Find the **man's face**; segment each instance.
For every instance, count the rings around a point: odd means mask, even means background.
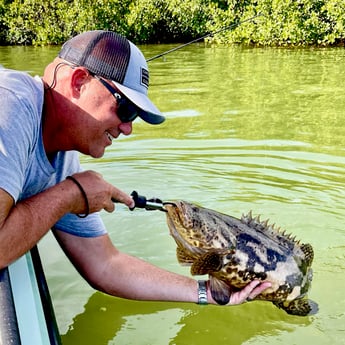
[[[121,133],[125,135],[131,134],[132,130],[132,122],[122,122],[117,115],[118,107],[117,101],[114,97],[100,81],[90,75],[88,81],[83,83],[80,87],[79,96],[72,99],[75,106],[80,110],[78,113],[78,129],[76,142],[78,146],[78,150],[83,153],[90,155],[95,158],[102,157],[106,147],[111,145],[113,139],[118,137]]]

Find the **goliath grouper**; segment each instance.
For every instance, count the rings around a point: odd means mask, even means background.
[[[305,297],[311,285],[312,275],[313,247],[309,244],[303,244],[266,222],[261,222],[259,217],[253,218],[251,213],[239,219],[188,203],[183,200],[164,204],[167,215],[167,221],[170,232],[177,245],[177,256],[179,263],[191,266],[191,275],[209,275],[212,297],[219,304],[227,304],[230,299],[231,293],[241,289],[253,280],[267,281],[271,283],[271,287],[267,289],[254,299],[258,300],[270,301],[278,307],[293,315],[305,316],[317,310],[317,304]]]

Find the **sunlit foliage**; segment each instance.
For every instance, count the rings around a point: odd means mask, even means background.
[[[278,45],[337,45],[345,43],[345,2],[341,0],[181,0],[71,0],[67,1],[49,0],[0,0],[0,44],[32,44],[36,45],[59,44],[75,34],[88,30],[99,29],[113,30],[125,35],[136,43],[160,43],[185,42],[235,23],[260,14],[255,20],[245,23],[232,30],[226,30],[210,39],[213,43],[231,44]]]

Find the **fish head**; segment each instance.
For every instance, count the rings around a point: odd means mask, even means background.
[[[174,239],[179,247],[184,248],[185,251],[191,254],[201,254],[211,249],[223,249],[228,247],[230,242],[228,235],[224,236],[223,232],[225,225],[222,221],[219,213],[197,206],[197,205],[180,200],[165,206],[167,213],[167,222],[171,235]]]

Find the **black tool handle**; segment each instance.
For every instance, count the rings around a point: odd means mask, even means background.
[[[143,196],[139,195],[136,191],[133,191],[131,194],[132,197],[135,203],[135,206],[130,210],[132,210],[137,207],[138,208],[145,208],[147,203],[147,200],[145,196]]]
[[[161,200],[156,198],[148,199],[144,196],[139,195],[136,191],[132,191],[131,195],[135,203],[135,206],[130,210],[134,210],[134,208],[144,208],[147,210],[158,210],[165,211],[163,203]]]
[[[136,208],[143,208],[147,210],[158,210],[166,212],[163,202],[160,199],[156,198],[148,199],[144,196],[139,195],[136,191],[132,191],[131,195],[135,203],[134,207],[130,208],[131,212],[132,211]],[[117,202],[117,200],[113,198],[112,199],[113,202]]]

